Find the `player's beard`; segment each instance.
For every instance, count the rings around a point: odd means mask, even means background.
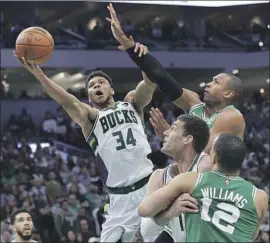
[[[20,237],[22,240],[27,241],[31,239],[32,237],[32,230],[31,233],[29,235],[25,235],[24,236],[23,231],[17,231],[17,233]]]

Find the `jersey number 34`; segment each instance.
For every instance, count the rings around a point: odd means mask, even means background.
[[[215,211],[211,219],[208,214],[209,212],[209,208],[212,202],[212,199],[208,198],[203,198],[202,201],[203,202],[201,214],[201,219],[205,221],[210,222],[211,221],[215,226],[221,230],[230,234],[233,234],[235,227],[231,225],[235,223],[236,223],[240,216],[240,211],[237,207],[227,203],[219,203],[216,205],[220,210]],[[223,221],[221,224],[221,220]]]
[[[118,146],[116,148],[117,151],[121,150],[126,149],[127,145],[137,146],[136,145],[136,139],[135,139],[131,128],[130,127],[127,131],[127,134],[125,139],[122,131],[118,131],[111,134],[115,137],[116,137],[116,141]]]

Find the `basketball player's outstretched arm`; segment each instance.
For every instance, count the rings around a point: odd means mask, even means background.
[[[165,186],[157,190],[150,195],[145,198],[141,203],[138,208],[138,214],[142,217],[153,217],[162,211],[167,209],[182,193],[190,193],[194,190],[196,181],[198,176],[198,174],[194,172],[187,172],[177,176]]]
[[[143,111],[144,107],[148,105],[151,101],[154,93],[155,87],[156,89],[156,84],[152,83],[144,73],[143,74],[143,80],[137,85],[136,89],[129,92],[126,96],[124,100],[125,101],[129,101],[129,102],[134,104],[134,106],[139,114],[142,116],[143,116]]]
[[[113,34],[115,38],[120,44],[127,52],[131,58],[137,65],[148,77],[152,82],[156,83],[159,87],[173,102],[177,106],[184,110],[189,110],[193,105],[201,103],[199,97],[196,93],[186,89],[183,89],[179,83],[173,78],[153,56],[148,53],[145,55],[141,55],[136,52],[136,43],[125,35],[122,29],[116,13],[111,3],[110,5],[107,6],[111,18],[106,18],[111,24],[111,29]]]
[[[84,136],[87,136],[90,130],[92,125],[90,120],[95,120],[96,116],[96,111],[86,104],[81,102],[74,96],[70,94],[61,87],[48,78],[40,68],[40,67],[36,65],[32,62],[28,61],[24,58],[19,58],[14,52],[14,55],[22,65],[38,79],[49,96],[53,99],[65,109],[68,114],[73,120],[76,123],[81,126]]]

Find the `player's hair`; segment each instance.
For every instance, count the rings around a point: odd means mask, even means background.
[[[25,209],[19,209],[15,211],[15,213],[14,211],[10,217],[11,224],[14,225],[15,221],[17,215],[23,213],[28,213],[29,215],[29,212]]]
[[[184,124],[184,136],[192,135],[193,137],[193,145],[196,152],[196,153],[200,153],[203,151],[207,144],[210,136],[209,128],[206,122],[200,118],[193,115],[185,114],[184,115],[180,115],[177,119],[183,122]]]
[[[239,99],[243,94],[243,85],[242,80],[238,77],[230,73],[223,73],[229,78],[228,83],[228,84],[227,88],[233,90],[235,94],[232,100],[233,101],[235,101]]]
[[[246,154],[246,147],[244,143],[240,138],[235,135],[228,133],[224,133],[220,135],[219,135],[213,146],[215,146],[213,148],[215,152],[217,157],[218,163],[222,169],[226,171],[231,172],[239,170],[241,167]]]
[[[88,87],[88,84],[91,79],[98,76],[105,78],[110,84],[112,87],[113,85],[112,79],[109,77],[110,76],[101,70],[99,69],[95,69],[97,70],[93,70],[88,76],[86,81],[86,85],[85,87],[87,91]]]

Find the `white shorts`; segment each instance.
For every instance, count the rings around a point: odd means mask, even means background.
[[[102,226],[101,238],[101,242],[117,242],[120,238],[124,242],[132,242],[135,234],[138,230],[140,226],[141,219],[137,212],[137,209],[140,203],[143,199],[145,195],[146,191],[147,184],[139,189],[135,191],[128,194],[121,194],[123,195],[115,194],[109,194],[110,202],[110,207],[107,213],[108,213],[105,217],[106,219]]]
[[[142,237],[145,243],[146,242],[154,242],[155,240],[159,235],[162,231],[164,227],[165,226],[160,226],[156,224],[154,220],[151,218],[141,218],[140,232]]]

